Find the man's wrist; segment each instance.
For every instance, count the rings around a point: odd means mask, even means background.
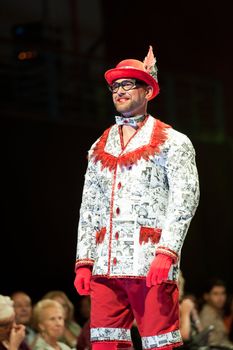
[[[170,257],[173,261],[173,263],[177,263],[178,262],[178,258],[179,258],[177,253],[170,249],[165,247],[158,247],[156,251],[156,256],[160,254],[163,255]]]
[[[76,273],[78,269],[83,267],[87,268],[91,268],[89,269],[92,270],[94,264],[94,260],[90,259],[80,259],[76,261],[75,266],[75,271]]]

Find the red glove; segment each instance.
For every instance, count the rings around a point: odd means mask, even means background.
[[[90,282],[92,273],[91,268],[92,267],[86,266],[82,266],[84,267],[79,267],[76,272],[76,276],[74,281],[74,285],[77,291],[80,295],[89,295],[90,293]]]
[[[161,254],[156,255],[154,259],[151,264],[149,271],[146,277],[146,283],[147,287],[151,287],[153,285],[157,284],[161,284],[162,282],[166,282],[168,278],[168,274],[171,266],[173,262],[173,258],[164,254],[160,253]]]

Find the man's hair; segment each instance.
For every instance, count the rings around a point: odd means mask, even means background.
[[[206,281],[204,288],[204,293],[208,293],[212,291],[211,290],[215,287],[224,287],[226,290],[226,285],[225,281],[219,278],[215,277],[213,278],[212,278]]]

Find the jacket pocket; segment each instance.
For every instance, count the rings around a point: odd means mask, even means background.
[[[151,243],[156,244],[159,242],[161,235],[162,231],[160,228],[156,228],[148,227],[141,226],[140,229],[139,239],[139,243],[141,244],[144,243],[142,242],[147,243],[150,239]]]

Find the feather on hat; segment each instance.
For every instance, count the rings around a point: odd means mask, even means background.
[[[144,64],[145,69],[149,74],[153,76],[156,81],[158,82],[157,75],[158,70],[156,64],[156,58],[153,53],[153,49],[151,45],[150,44],[148,53],[143,62]]]

